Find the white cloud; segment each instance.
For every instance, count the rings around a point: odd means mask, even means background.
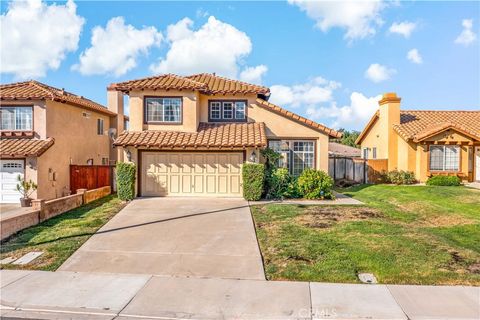
[[[365,72],[365,77],[373,82],[377,83],[390,79],[395,73],[396,75],[396,70],[376,63],[375,64],[371,64],[369,67]]]
[[[418,50],[416,49],[411,49],[407,54],[407,59],[411,61],[413,63],[417,64],[421,64],[423,63],[423,59]]]
[[[359,39],[374,35],[376,32],[376,26],[383,24],[380,13],[385,6],[381,0],[357,1],[320,1],[298,0],[288,0],[290,4],[296,5],[312,19],[316,21],[316,25],[321,31],[325,32],[334,27],[346,29],[344,38],[350,40]]]
[[[404,22],[396,23],[396,22],[391,25],[389,29],[390,34],[391,33],[395,33],[404,36],[405,38],[409,38],[412,33],[415,29],[416,27],[416,23],[405,21]]]
[[[332,120],[330,126],[334,128],[344,128],[357,130],[361,130],[374,113],[378,108],[378,102],[382,96],[368,97],[358,92],[353,92],[350,97],[350,105],[339,107],[334,103],[329,107],[316,107],[312,106],[306,109],[307,115],[312,119],[318,121],[324,121],[328,119]]]
[[[215,72],[220,75],[228,77],[237,78],[243,59],[251,53],[252,49],[252,44],[250,38],[243,32],[231,25],[218,20],[214,17],[210,16],[207,22],[197,30],[193,30],[193,22],[188,18],[181,20],[177,23],[168,27],[167,32],[167,37],[170,42],[170,46],[165,58],[161,58],[157,63],[150,66],[151,70],[156,73],[164,73],[189,74],[203,72]]]
[[[245,68],[240,74],[240,80],[250,83],[259,84],[263,83],[262,82],[262,78],[268,70],[268,67],[265,65],[257,65],[259,66]]]
[[[79,60],[79,64],[74,65],[71,69],[79,71],[83,75],[104,74],[113,73],[116,77],[126,73],[137,65],[137,59],[140,54],[147,54],[149,49],[153,46],[158,46],[162,39],[162,35],[153,27],[144,27],[141,29],[137,29],[131,25],[126,25],[123,17],[115,17],[109,20],[105,28],[97,26],[92,29],[91,46],[81,53]]]
[[[295,108],[302,106],[311,106],[316,104],[329,102],[333,100],[333,91],[341,86],[341,84],[335,81],[329,81],[321,77],[316,77],[305,83],[291,86],[279,85],[274,85],[270,87],[271,93],[270,101],[280,105],[286,105]]]
[[[463,19],[462,22],[463,29],[459,36],[455,39],[455,43],[465,45],[463,46],[468,46],[473,43],[476,39],[476,34],[472,31],[473,27],[473,20],[471,19]]]
[[[71,0],[64,5],[49,5],[39,0],[32,0],[28,1],[10,1],[7,11],[0,16],[1,34],[1,72],[12,74],[18,79],[45,76],[48,69],[57,70],[67,53],[77,51],[80,34],[85,21],[83,17],[77,15],[75,3]]]

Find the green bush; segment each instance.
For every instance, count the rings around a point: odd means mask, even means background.
[[[395,170],[391,171],[386,174],[386,179],[388,183],[391,183],[399,185],[403,185],[414,184],[416,181],[415,176],[413,172],[400,170],[401,171]]]
[[[461,179],[457,176],[431,176],[433,177],[428,178],[426,182],[427,185],[438,186],[459,186],[461,183]]]
[[[251,201],[255,201],[260,200],[263,192],[265,172],[265,167],[263,164],[249,163],[244,163],[242,168],[243,186],[243,195],[245,199]]]
[[[333,199],[334,197],[332,191],[334,184],[334,180],[327,174],[323,171],[312,169],[305,169],[299,177],[298,180],[298,188],[304,198],[309,199]]]
[[[278,199],[289,198],[294,196],[294,191],[296,188],[296,180],[289,172],[288,168],[275,168],[268,177],[266,174],[266,184],[268,184],[269,188],[266,192],[266,198],[274,199]]]
[[[134,199],[135,195],[135,180],[136,168],[135,164],[131,163],[118,163],[116,167],[116,175],[117,191],[118,197],[122,200],[130,200]]]

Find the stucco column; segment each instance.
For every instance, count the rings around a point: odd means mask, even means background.
[[[39,212],[39,220],[40,222],[44,220],[45,216],[44,207],[45,209],[45,200],[41,199],[35,199],[37,200],[32,200],[32,209]]]

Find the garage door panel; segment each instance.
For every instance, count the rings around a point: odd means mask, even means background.
[[[161,196],[166,195],[187,196],[191,195],[202,196],[241,196],[241,168],[243,160],[243,153],[213,153],[148,152],[142,158],[142,176],[144,177],[142,181],[142,195],[152,196],[157,195]]]
[[[21,195],[16,189],[18,175],[23,179],[24,177],[24,159],[5,159],[0,161],[0,203],[19,203]]]
[[[194,175],[194,179],[193,184],[194,192],[198,194],[199,193],[204,193],[204,180],[205,180],[203,175]]]
[[[211,194],[215,194],[217,189],[216,186],[216,176],[214,175],[207,175],[206,178],[206,192]]]

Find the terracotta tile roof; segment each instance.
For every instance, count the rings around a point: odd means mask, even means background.
[[[78,96],[61,89],[49,86],[34,80],[0,85],[0,100],[42,100],[47,99],[64,103],[68,103],[79,107],[113,116],[115,114],[103,106],[82,96]]]
[[[331,142],[330,141],[328,150],[329,154],[336,155],[336,156],[353,157],[360,157],[361,155],[361,150],[357,148],[341,144],[339,143]]]
[[[406,110],[401,110],[400,124],[394,126],[394,130],[402,137],[407,140],[412,140],[415,142],[421,141],[425,139],[441,132],[447,129],[453,129],[462,133],[476,140],[480,140],[480,111],[428,111]]]
[[[193,80],[197,82],[204,83],[208,88],[208,93],[213,94],[225,94],[223,93],[239,94],[237,93],[244,94],[253,93],[258,94],[269,95],[270,89],[266,87],[247,83],[242,81],[234,80],[212,74],[206,73],[202,73],[184,77]]]
[[[54,144],[54,138],[49,138],[45,140],[37,139],[29,139],[25,138],[21,139],[12,138],[10,139],[0,139],[0,153],[2,158],[11,157],[16,157],[35,156],[39,156],[45,152],[49,148]]]
[[[284,109],[280,107],[265,100],[258,98],[255,102],[260,106],[264,108],[282,115],[288,118],[298,122],[309,127],[324,133],[334,138],[340,138],[343,134],[323,125],[306,118]]]
[[[247,147],[264,147],[267,143],[265,132],[265,124],[261,122],[253,123],[227,123],[223,124],[217,123],[200,123],[197,132],[157,131],[143,131],[139,132],[125,131],[115,140],[114,145],[119,146],[128,146],[172,149],[176,148],[181,149],[243,149]]]
[[[212,74],[204,73],[188,76],[181,76],[173,74],[166,74],[150,77],[111,84],[107,89],[114,90],[125,91],[150,89],[151,90],[159,89],[172,90],[196,90],[208,94],[243,94],[252,93],[268,95],[270,91],[269,88],[243,82],[236,80],[229,79]]]
[[[140,90],[145,89],[149,89],[153,90],[158,89],[186,90],[196,90],[207,91],[208,89],[207,85],[203,83],[192,80],[187,78],[172,74],[164,74],[161,75],[127,81],[118,83],[113,83],[107,88],[111,90],[128,91],[136,89]]]

